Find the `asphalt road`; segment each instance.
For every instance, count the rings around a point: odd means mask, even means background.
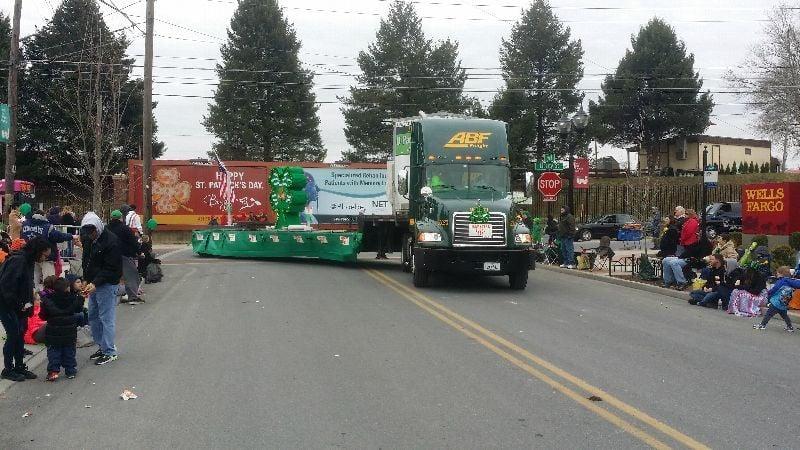
[[[101,368],[87,363],[92,349],[79,349],[79,376],[73,380],[20,382],[0,396],[0,448],[641,448],[645,447],[800,448],[798,420],[800,335],[786,334],[777,318],[764,333],[752,330],[750,321],[690,306],[677,300],[540,269],[532,273],[527,292],[509,291],[505,279],[436,276],[432,288],[417,290],[396,261],[380,262],[364,258],[356,267],[310,261],[244,261],[195,258],[187,251],[165,259],[165,282],[147,287],[148,304],[119,307],[119,360]],[[127,386],[140,398],[123,402],[118,395]]]

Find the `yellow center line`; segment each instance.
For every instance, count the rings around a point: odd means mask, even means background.
[[[605,403],[652,427],[684,445],[690,448],[703,449],[710,448],[705,445],[634,407],[620,400],[606,392],[563,370],[523,348],[503,338],[472,321],[447,308],[430,298],[402,284],[375,269],[363,269],[372,277],[396,291],[401,291],[403,296],[429,312],[448,316],[455,320],[446,319],[455,324],[454,328],[467,334],[467,327],[533,363],[547,370],[577,387],[593,395],[601,397]],[[512,360],[495,351],[505,359],[522,368]],[[523,368],[527,372],[550,384],[549,382]],[[588,400],[579,395],[580,403],[585,406],[583,402]],[[652,444],[634,433],[630,433],[646,442]],[[598,408],[609,414],[614,415],[603,408]],[[626,427],[619,426],[624,430],[630,432]],[[595,412],[595,408],[588,408]],[[573,397],[562,390],[568,396]],[[597,406],[590,402],[591,406]],[[607,419],[605,415],[599,414]],[[641,429],[635,428],[643,433]]]

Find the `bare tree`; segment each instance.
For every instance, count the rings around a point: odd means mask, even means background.
[[[114,43],[103,45],[102,34],[95,30],[86,28],[86,36],[97,35],[101,38],[95,46],[90,42],[76,56],[77,63],[72,66],[72,70],[62,73],[62,89],[49,92],[49,97],[57,111],[72,123],[71,129],[76,133],[68,139],[72,145],[68,152],[54,152],[49,155],[49,164],[70,187],[63,190],[78,198],[83,193],[91,193],[91,207],[97,211],[104,210],[104,190],[108,177],[114,173],[125,155],[121,148],[136,145],[132,138],[137,135],[126,131],[125,116],[129,108],[134,108],[137,100],[134,82],[129,81],[129,68],[118,63],[120,57],[112,53],[119,51],[119,46]]]
[[[787,158],[800,155],[800,10],[787,4],[781,4],[770,13],[769,20],[763,30],[765,36],[764,40],[754,47],[742,66],[742,73],[729,72],[726,77],[731,85],[739,91],[740,97],[746,100],[751,110],[759,114],[755,129],[782,143],[782,168],[786,167]]]

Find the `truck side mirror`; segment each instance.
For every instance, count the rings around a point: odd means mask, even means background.
[[[397,181],[398,191],[401,195],[406,196],[408,193],[408,171],[404,169],[398,173],[397,177]]]

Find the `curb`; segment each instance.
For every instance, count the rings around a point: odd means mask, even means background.
[[[31,371],[35,371],[38,367],[47,361],[46,351],[46,347],[42,345],[35,346],[34,354],[30,356],[26,359],[25,363]],[[13,381],[2,379],[0,382],[0,394],[5,393],[9,388],[18,383]],[[41,381],[41,378],[36,380],[27,380],[24,382],[32,382]]]
[[[586,272],[573,269],[566,269],[558,267],[541,264],[536,267],[547,270],[564,274],[606,283],[638,290],[657,294],[682,300],[685,302],[688,300],[688,291],[677,291],[634,281],[625,280],[608,276],[596,275]],[[800,312],[790,310],[789,315],[796,319],[800,319]]]
[[[187,250],[191,250],[191,246],[187,245],[186,247],[181,248],[168,251],[166,253],[157,255],[160,258],[165,258],[173,255]],[[154,252],[158,249],[154,247]]]

